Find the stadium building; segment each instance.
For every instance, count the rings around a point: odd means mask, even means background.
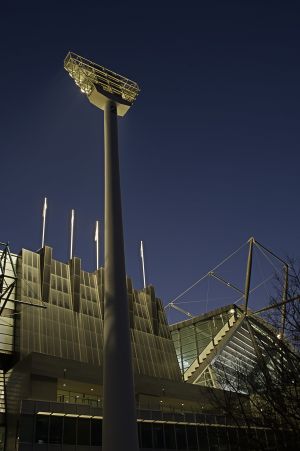
[[[102,404],[103,289],[103,267],[92,273],[82,270],[80,258],[74,257],[67,263],[54,260],[51,247],[45,246],[37,252],[22,249],[18,255],[10,253],[9,247],[3,243],[1,252],[0,293],[1,304],[0,329],[0,354],[1,360],[0,383],[0,450],[83,451],[101,451]],[[221,410],[225,392],[239,383],[233,370],[236,361],[243,365],[243,374],[257,374],[258,361],[262,356],[271,375],[274,358],[265,351],[271,342],[273,348],[280,342],[271,326],[259,318],[245,317],[243,309],[232,305],[168,326],[162,303],[156,296],[152,285],[140,291],[134,289],[128,277],[127,288],[129,302],[131,339],[135,381],[135,392],[140,450],[237,450],[256,449],[253,440],[263,444],[266,449],[278,449],[276,431],[264,424],[239,427]],[[248,397],[243,395],[244,406],[248,406]],[[121,366],[118,377],[122,378]],[[233,402],[236,394],[232,391]]]

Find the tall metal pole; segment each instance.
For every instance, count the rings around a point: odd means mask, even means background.
[[[47,199],[45,196],[44,201],[44,203],[42,216],[43,220],[42,231],[42,246],[41,246],[43,249],[45,242],[45,234],[46,222],[47,204]]]
[[[105,172],[105,235],[104,310],[103,384],[104,405],[103,410],[103,451],[138,451],[138,443],[131,349],[129,314],[126,283],[121,201],[118,149],[117,113],[116,105],[113,101],[107,100],[104,111],[105,156],[104,160]]]
[[[254,239],[252,236],[249,240],[249,248],[247,265],[247,269],[245,285],[245,295],[244,293],[245,301],[245,314],[247,315],[248,308],[248,304],[250,288],[251,275],[252,267],[252,263],[253,247]]]
[[[95,237],[96,255],[96,268],[98,271],[99,267],[99,234],[99,222],[97,219],[96,223],[95,232]]]
[[[73,251],[74,233],[74,215],[75,217],[74,209],[71,210],[70,227],[70,261],[73,257]]]
[[[144,253],[143,245],[143,241],[141,241],[140,248],[140,253],[142,262],[142,266],[143,278],[144,289],[146,289],[146,283],[145,270]]]

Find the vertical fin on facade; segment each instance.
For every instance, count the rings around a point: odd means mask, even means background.
[[[50,295],[51,277],[52,255],[52,248],[48,246],[44,246],[39,252],[40,253],[41,283],[41,288],[42,298],[43,302],[49,302]]]
[[[153,286],[149,284],[146,288],[148,309],[152,323],[152,327],[154,335],[159,335],[159,322],[158,311],[158,307],[157,303],[158,301],[155,294],[155,290]]]
[[[81,292],[80,288],[81,280],[81,259],[77,257],[73,257],[70,261],[69,263],[70,267],[71,287],[72,299],[73,305],[73,309],[74,311],[79,313],[80,311],[80,302]]]
[[[133,302],[133,291],[132,280],[128,277],[126,277],[127,292],[128,302],[129,312],[130,328],[134,328],[134,321]]]
[[[97,284],[98,293],[100,305],[100,314],[103,321],[104,315],[104,269],[105,268],[101,267],[95,271],[96,278]]]

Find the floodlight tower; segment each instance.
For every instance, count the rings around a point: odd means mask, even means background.
[[[131,350],[129,315],[126,282],[120,185],[118,147],[117,116],[124,116],[131,106],[139,93],[139,89],[137,84],[105,68],[83,58],[73,53],[68,53],[63,66],[92,104],[104,111],[104,156],[105,204],[104,245],[105,249],[104,274],[104,336],[103,359],[103,393],[104,399],[103,422],[103,451],[138,450],[137,428]]]

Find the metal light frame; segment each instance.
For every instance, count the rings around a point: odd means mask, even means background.
[[[136,82],[132,81],[127,78],[116,73],[102,66],[88,60],[72,52],[69,52],[64,61],[64,67],[68,72],[82,92],[86,94],[91,102],[102,109],[103,109],[103,105],[93,99],[93,95],[99,92],[107,98],[110,98],[118,104],[123,106],[123,108],[118,108],[118,115],[123,116],[136,99],[140,90]]]

